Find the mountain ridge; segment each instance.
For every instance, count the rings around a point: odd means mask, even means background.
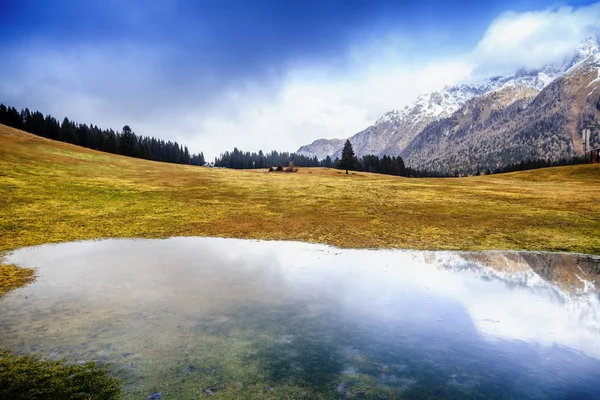
[[[374,124],[355,134],[349,138],[357,155],[399,155],[405,157],[415,167],[431,164],[426,161],[424,153],[417,150],[415,145],[423,141],[418,138],[430,124],[452,117],[457,112],[468,113],[468,109],[463,109],[472,99],[485,99],[490,102],[498,101],[493,94],[499,92],[504,99],[502,107],[508,114],[515,109],[508,109],[515,101],[523,108],[553,82],[561,77],[572,73],[583,65],[593,63],[600,55],[599,36],[586,39],[576,48],[572,57],[567,58],[559,65],[548,65],[536,70],[520,70],[508,75],[491,77],[475,84],[459,84],[445,87],[440,91],[421,95],[412,103],[399,110],[392,110],[382,115]],[[297,152],[306,156],[324,158],[328,155],[333,158],[340,157],[344,139],[320,139],[308,145],[300,147]],[[550,154],[548,158],[581,154],[580,146],[575,145],[576,152],[565,151],[560,154]],[[445,172],[461,166],[444,163],[437,166]],[[519,162],[518,155],[511,158],[511,162]],[[469,135],[480,136],[478,131],[471,131]],[[596,88],[591,86],[590,95],[594,95]],[[501,112],[497,106],[493,104],[494,112]],[[597,81],[591,80],[587,85],[595,85]],[[510,93],[514,96],[511,100],[505,97]],[[578,139],[572,134],[574,144]],[[446,143],[445,147],[451,147],[452,143]],[[572,84],[577,84],[575,79]]]

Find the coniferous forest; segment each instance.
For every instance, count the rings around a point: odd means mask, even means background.
[[[346,169],[339,158],[332,160],[329,155],[324,160],[319,160],[315,157],[311,158],[294,153],[272,151],[268,153],[260,152],[245,152],[235,148],[232,152],[227,151],[220,156],[215,158],[214,167],[238,169],[258,169],[282,166],[287,166],[291,162],[297,167],[318,167]],[[443,173],[436,171],[408,168],[400,156],[386,156],[366,155],[360,158],[355,158],[349,169],[357,171],[408,177],[431,177],[446,178],[463,176],[457,170],[453,173]],[[580,164],[584,162],[583,158],[577,157],[555,161],[551,161],[544,159],[526,160],[496,168],[492,170],[481,168],[474,175],[503,173],[549,167]]]
[[[287,166],[291,162],[297,167],[319,167],[343,169],[341,160],[337,158],[333,160],[328,156],[324,159],[319,161],[317,157],[310,158],[296,153],[280,152],[274,151],[267,153],[261,151],[257,152],[245,152],[235,148],[230,152],[228,151],[215,158],[214,166],[217,167],[237,169],[255,169],[283,166]],[[386,156],[380,157],[373,155],[368,155],[357,159],[355,158],[349,169],[358,171],[392,175],[410,177],[445,177],[451,175],[443,175],[421,170],[417,170],[406,167],[402,158],[398,156]]]
[[[28,108],[19,111],[14,107],[10,107],[0,104],[0,123],[18,129],[46,138],[65,142],[100,151],[156,161],[183,164],[198,165],[202,166],[205,162],[203,153],[195,154],[190,154],[187,147],[176,142],[166,141],[152,137],[137,135],[127,124],[120,133],[111,129],[101,129],[95,125],[80,124],[70,120],[66,116],[61,122],[51,115],[44,116],[40,111],[31,112]]]
[[[272,151],[265,154],[262,150],[258,152],[245,152],[235,148],[230,152],[228,151],[215,158],[214,166],[235,169],[241,169],[266,168],[279,165],[287,166],[292,161],[296,167],[320,167],[325,166],[316,157],[312,158],[294,153]]]
[[[126,124],[120,133],[111,129],[101,129],[95,125],[80,124],[70,120],[66,117],[60,122],[50,114],[45,116],[39,111],[31,112],[28,108],[19,111],[14,107],[10,107],[0,104],[0,123],[46,138],[65,142],[100,151],[162,162],[197,165],[201,166],[205,164],[204,153],[190,154],[187,147],[176,142],[166,141],[152,137],[138,135]],[[273,151],[266,153],[262,152],[245,152],[235,148],[232,152],[227,151],[215,159],[214,166],[235,169],[256,169],[275,167],[279,165],[286,166],[291,162],[298,167],[320,167],[344,169],[340,159],[332,160],[328,155],[325,159],[320,160],[295,153]],[[452,174],[442,173],[435,171],[413,169],[406,166],[401,156],[386,156],[366,155],[360,158],[355,158],[350,169],[360,171],[408,177],[460,177],[458,170]],[[552,162],[544,159],[527,160],[493,169],[479,169],[475,175],[502,173],[564,165],[582,164],[585,160],[579,157]]]

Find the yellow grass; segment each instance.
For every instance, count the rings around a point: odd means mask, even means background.
[[[40,138],[0,125],[0,252],[26,246],[65,241],[113,237],[219,236],[223,237],[294,240],[324,243],[344,247],[481,250],[486,249],[519,249],[578,252],[600,254],[600,164],[554,168],[501,175],[451,179],[411,179],[364,173],[344,174],[337,170],[300,168],[298,173],[290,174],[203,168],[160,163],[106,154]]]
[[[10,264],[0,264],[0,298],[9,291],[22,286],[30,282],[34,279],[34,270],[29,268],[23,268]]]

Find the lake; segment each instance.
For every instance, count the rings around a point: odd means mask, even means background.
[[[348,250],[306,243],[203,238],[172,238],[163,240],[107,240],[59,244],[20,249],[7,255],[5,262],[38,269],[36,281],[7,295],[0,303],[0,347],[55,359],[67,356],[74,362],[94,360],[107,365],[123,378],[128,399],[257,398],[322,399],[600,399],[600,298],[596,288],[600,283],[600,258],[582,255],[502,252],[471,253],[386,250]]]

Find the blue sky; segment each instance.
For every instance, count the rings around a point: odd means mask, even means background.
[[[78,121],[119,128],[128,123],[136,132],[186,142],[193,151],[203,150],[209,157],[236,146],[249,150],[293,150],[320,137],[347,137],[369,125],[386,111],[404,106],[418,95],[450,84],[561,60],[582,38],[599,32],[600,6],[592,2],[494,1],[324,1],[229,0],[193,1],[12,1],[0,0],[0,55],[4,61],[0,66],[0,101],[21,108],[28,107],[61,117],[67,115]]]

